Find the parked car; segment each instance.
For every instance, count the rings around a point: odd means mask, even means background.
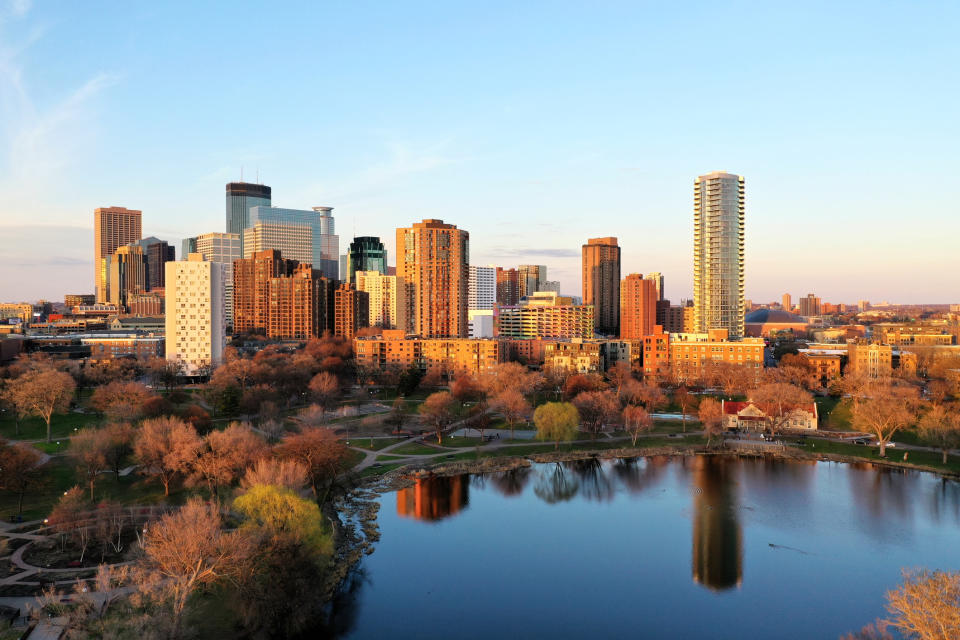
[[[862,445],[866,445],[870,444],[870,439],[861,437],[862,438],[855,438],[852,442],[855,444]]]

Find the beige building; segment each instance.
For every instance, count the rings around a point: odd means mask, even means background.
[[[403,277],[382,274],[376,271],[356,271],[354,277],[356,287],[358,291],[366,292],[369,296],[369,321],[368,326],[411,331],[410,313],[411,299],[410,289]]]
[[[275,249],[280,251],[282,258],[289,260],[295,260],[302,264],[312,264],[314,255],[313,244],[313,231],[310,225],[281,222],[264,222],[260,221],[243,231],[243,258],[250,258],[259,252]]]
[[[214,233],[201,234],[195,238],[195,251],[203,256],[206,261],[215,262],[221,264],[224,275],[225,322],[228,327],[234,327],[234,301],[234,288],[233,271],[234,261],[243,258],[241,239],[240,234],[234,233]]]
[[[142,212],[138,210],[132,210],[121,207],[105,207],[95,209],[94,216],[94,238],[95,292],[97,302],[108,302],[108,293],[106,284],[108,276],[104,259],[110,256],[119,248],[141,240],[142,236]]]
[[[406,335],[402,330],[384,330],[381,336],[354,338],[354,352],[358,368],[372,374],[390,372],[399,373],[414,365],[423,372],[434,371],[449,378],[461,370],[475,374],[487,373],[507,359],[507,350],[499,340],[443,338],[426,339]]]
[[[106,283],[107,297],[105,301],[123,308],[128,307],[130,295],[146,291],[146,259],[141,246],[132,244],[117,248],[111,255],[103,259],[104,266],[103,270],[106,275]]]
[[[165,267],[166,301],[165,343],[167,360],[182,361],[191,370],[206,369],[215,366],[221,362],[225,345],[224,292],[222,264],[203,260],[202,254],[194,253],[189,255],[187,260],[166,262]]]
[[[773,403],[739,402],[722,400],[723,423],[724,429],[742,429],[762,431],[776,424],[779,429],[811,431],[818,429],[818,415],[816,403],[785,406],[781,407]]]
[[[673,373],[679,380],[698,379],[711,363],[725,363],[739,365],[752,369],[758,376],[764,365],[764,355],[765,341],[761,338],[746,338],[736,341],[728,339],[727,330],[717,328],[706,333],[686,334],[669,334],[669,354]]]
[[[495,310],[494,322],[496,335],[502,338],[515,339],[575,338],[594,338],[594,307],[590,305],[575,305],[572,298],[558,295],[554,292],[537,292],[527,297],[518,305],[501,306]]]
[[[454,337],[466,337],[468,333],[469,234],[453,225],[434,219],[426,219],[407,228],[398,228],[396,234],[397,267],[395,273],[412,286],[414,315],[412,323],[413,332],[425,338]]]
[[[33,311],[33,305],[26,303],[2,303],[0,306],[0,322],[7,323],[7,319],[18,319],[25,324],[31,322]]]
[[[847,348],[848,361],[847,374],[861,375],[872,378],[891,376],[893,369],[893,346],[865,340],[856,340],[848,343]]]

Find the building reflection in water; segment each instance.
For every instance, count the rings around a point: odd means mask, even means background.
[[[445,477],[432,476],[417,478],[414,485],[397,491],[397,512],[399,516],[428,521],[438,521],[457,514],[468,506],[469,498],[469,476],[460,475]]]
[[[717,456],[697,456],[690,462],[693,466],[693,522],[692,573],[694,582],[716,591],[739,587],[742,581],[743,563],[743,531],[737,516],[737,491],[735,475],[737,461]]]

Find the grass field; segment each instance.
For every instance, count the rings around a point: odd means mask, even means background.
[[[42,419],[35,417],[21,419],[19,435],[16,430],[16,423],[9,411],[0,413],[0,437],[11,440],[40,440],[46,438],[46,424]],[[53,438],[68,436],[76,429],[92,426],[99,426],[102,418],[96,414],[80,414],[72,411],[66,414],[54,415],[51,421],[51,431]]]

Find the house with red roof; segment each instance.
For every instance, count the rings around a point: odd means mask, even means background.
[[[769,429],[774,426],[779,430],[802,430],[809,431],[818,429],[818,418],[817,407],[815,403],[780,406],[774,403],[769,403],[722,401],[723,423],[725,429],[745,429],[761,431]]]

